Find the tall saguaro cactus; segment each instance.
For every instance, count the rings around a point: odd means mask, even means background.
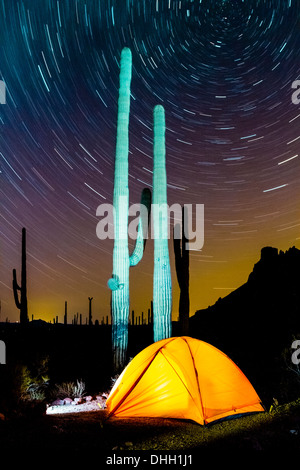
[[[129,199],[128,176],[129,130],[130,98],[130,91],[132,68],[132,58],[130,49],[124,48],[121,54],[120,79],[118,105],[117,131],[115,165],[114,186],[113,202],[114,210],[114,238],[113,261],[113,273],[112,278],[108,281],[108,285],[112,291],[111,307],[112,319],[112,334],[113,364],[115,371],[121,370],[125,366],[128,340],[129,302],[129,267],[137,264],[142,259],[144,247],[144,224],[141,218],[138,227],[138,235],[133,253],[129,257],[128,240],[128,221]],[[141,201],[150,211],[151,198],[150,191],[144,188]]]
[[[184,205],[182,208],[182,223],[181,227],[182,229],[181,240],[173,235],[173,240],[175,260],[175,265],[178,283],[180,288],[179,307],[179,319],[181,331],[181,335],[186,336],[189,332],[189,312],[190,308],[189,289],[189,250],[185,248],[188,241],[186,237],[185,230],[188,226],[187,219],[187,209]]]
[[[22,230],[22,247],[21,270],[21,286],[17,282],[16,269],[13,269],[13,288],[14,298],[16,306],[20,311],[20,323],[24,324],[28,322],[28,315],[27,292],[27,281],[26,258],[26,230],[24,227]],[[18,291],[20,291],[20,297],[19,299]]]
[[[167,194],[166,160],[165,155],[165,114],[164,109],[160,104],[154,108],[154,143],[153,154],[154,158],[153,169],[153,211],[154,245],[154,266],[153,289],[153,327],[154,341],[158,341],[171,336],[172,291],[172,286],[168,242],[168,217]]]

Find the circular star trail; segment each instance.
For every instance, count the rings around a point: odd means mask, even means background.
[[[48,321],[58,315],[61,322],[66,299],[71,317],[78,312],[88,315],[88,296],[94,297],[93,318],[100,320],[110,313],[110,293],[106,285],[112,270],[112,240],[98,240],[96,233],[96,209],[100,203],[112,203],[120,56],[123,46],[132,50],[133,67],[130,125],[129,186],[131,203],[139,202],[141,189],[152,186],[153,107],[162,104],[166,113],[166,142],[169,204],[205,204],[205,240],[202,250],[191,253],[190,274],[191,315],[197,309],[206,307],[245,282],[264,245],[270,245],[285,250],[294,245],[299,247],[299,216],[300,106],[292,103],[292,83],[300,77],[298,53],[300,48],[299,2],[292,0],[223,1],[131,0],[120,2],[109,0],[41,0],[37,2],[0,0],[0,78],[6,84],[6,104],[0,104],[1,219],[1,320],[17,321],[19,313],[14,304],[11,285],[13,267],[20,277],[21,229],[27,227],[27,255],[29,314]],[[147,311],[152,297],[153,242],[148,240],[143,262],[130,273],[131,306],[136,312]],[[172,246],[170,242],[174,292],[173,319],[178,316],[178,292]]]

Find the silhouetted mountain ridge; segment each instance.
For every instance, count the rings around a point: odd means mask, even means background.
[[[205,316],[213,314],[224,313],[223,310],[230,307],[232,313],[228,312],[231,319],[234,313],[244,316],[241,310],[237,311],[237,309],[243,308],[243,311],[249,311],[251,307],[251,316],[257,317],[258,312],[263,314],[257,318],[260,324],[270,320],[274,322],[274,313],[284,313],[285,321],[289,319],[293,320],[295,312],[299,313],[300,295],[300,250],[294,247],[284,252],[272,247],[264,247],[261,251],[261,258],[254,266],[253,270],[250,274],[247,282],[225,297],[219,299],[214,305],[202,310],[198,310],[191,319],[199,320]],[[280,306],[284,311],[278,312]],[[262,306],[266,309],[262,313]],[[285,315],[289,312],[288,319]],[[293,321],[289,322],[293,327]],[[298,316],[298,327],[300,319]],[[270,308],[274,307],[274,311]]]
[[[194,316],[190,318],[190,332],[193,336],[208,342],[225,352],[243,368],[258,379],[259,383],[260,379],[276,381],[281,362],[282,351],[291,345],[293,336],[300,333],[300,250],[293,247],[284,252],[272,247],[262,247],[260,260],[255,264],[247,282],[225,297],[219,299],[214,305],[202,310],[197,311]]]

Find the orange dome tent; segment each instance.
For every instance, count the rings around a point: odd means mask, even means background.
[[[237,366],[228,356],[208,343],[189,337],[172,337],[154,343],[143,350],[130,362],[119,377],[109,395],[107,402],[109,416],[128,417],[161,417],[193,420],[202,425],[224,418],[251,412],[259,412],[264,411],[259,398],[251,383]]]

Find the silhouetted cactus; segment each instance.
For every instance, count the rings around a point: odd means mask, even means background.
[[[65,306],[64,321],[65,326],[67,323],[67,301],[65,301]]]
[[[185,227],[188,227],[187,214],[187,209],[183,205],[182,210],[182,232],[181,239],[173,237],[173,242],[175,258],[175,264],[178,283],[180,288],[179,309],[179,319],[181,330],[181,335],[188,335],[189,331],[189,312],[190,308],[189,289],[189,250],[186,249],[186,245],[188,241],[185,234]]]
[[[22,230],[22,246],[21,269],[21,286],[17,282],[16,269],[13,269],[13,290],[14,298],[16,306],[20,311],[20,323],[25,325],[28,321],[28,314],[27,291],[27,282],[26,259],[26,230],[24,227]],[[19,298],[18,291],[20,291],[20,296]]]
[[[93,297],[88,297],[89,303],[89,325],[92,325],[92,303]]]

